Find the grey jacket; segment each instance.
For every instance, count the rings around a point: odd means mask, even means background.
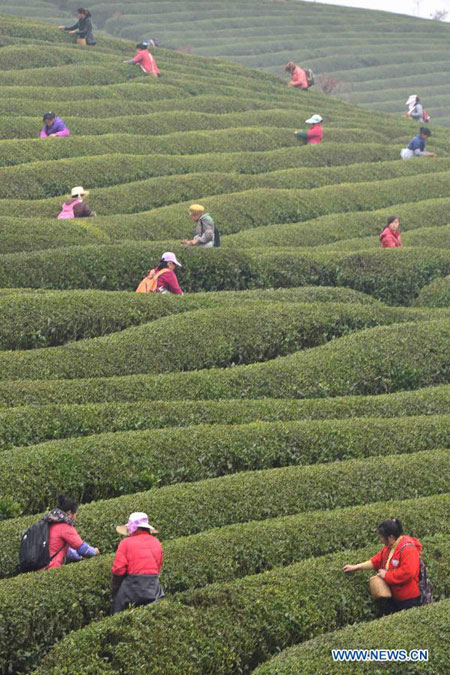
[[[211,242],[214,242],[215,229],[215,225],[214,221],[211,216],[207,212],[201,216],[197,222],[195,232],[194,239],[199,246],[204,246]]]

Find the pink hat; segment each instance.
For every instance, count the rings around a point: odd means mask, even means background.
[[[133,512],[129,517],[128,523],[125,525],[120,526],[120,525],[116,527],[116,530],[119,534],[128,535],[132,534],[137,531],[138,528],[143,528],[148,529],[150,533],[155,534],[160,533],[154,528],[149,523],[147,514],[140,512]]]
[[[162,255],[162,256],[161,260],[167,262],[172,262],[177,265],[177,266],[182,267],[182,266],[177,259],[174,253],[172,252],[167,252]]]

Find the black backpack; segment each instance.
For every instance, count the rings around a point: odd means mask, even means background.
[[[218,229],[217,226],[213,220],[214,224],[214,247],[218,247],[221,245],[220,238],[220,234]],[[204,225],[203,224],[202,218],[200,218],[200,222],[203,230]]]
[[[48,566],[51,561],[61,551],[63,547],[52,556],[50,558],[49,547],[49,522],[44,519],[33,525],[23,534],[20,545],[19,556],[19,568],[20,572],[25,572],[36,571]]]
[[[419,578],[419,585],[421,604],[422,605],[430,604],[433,600],[432,595],[432,585],[428,576],[426,566],[421,556],[419,556],[420,565]],[[399,553],[400,554],[406,546],[413,545],[411,541],[402,546]]]

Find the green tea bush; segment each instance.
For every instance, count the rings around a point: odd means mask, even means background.
[[[237,302],[248,304],[266,302],[275,303],[342,303],[372,305],[376,302],[370,297],[347,288],[323,287],[301,287],[286,289],[273,289],[233,292],[190,294],[179,297],[170,296],[164,297],[158,294],[147,296],[132,293],[99,291],[47,291],[39,289],[25,293],[17,292],[24,289],[1,289],[0,294],[0,313],[4,320],[0,326],[0,349],[26,349],[59,345],[70,341],[99,336],[175,313],[233,305]],[[398,316],[432,318],[436,313],[398,310]]]
[[[441,279],[437,279],[428,285],[423,287],[415,303],[416,304],[421,306],[440,307],[448,307],[450,303],[450,275]]]
[[[450,205],[450,199],[442,198],[411,203],[399,204],[386,208],[347,213],[335,213],[304,222],[279,224],[275,227],[268,225],[242,231],[223,238],[222,246],[237,248],[267,247],[284,246],[286,241],[292,246],[314,247],[329,244],[330,249],[337,243],[345,250],[345,242],[354,237],[359,237],[363,239],[371,235],[379,235],[384,228],[388,218],[394,213],[399,217],[402,231],[425,227],[424,223],[430,226],[437,227],[446,223],[448,219],[448,209]]]
[[[339,551],[361,547],[373,538],[374,525],[384,519],[386,512],[393,513],[403,521],[406,532],[419,537],[442,533],[449,534],[446,516],[450,503],[448,494],[424,498],[385,502],[324,512],[320,511],[230,526],[166,542],[164,548],[163,586],[168,595],[218,582],[228,581],[307,559],[313,553],[315,557]],[[20,672],[41,657],[55,642],[66,634],[110,613],[111,603],[110,591],[112,555],[104,555],[81,565],[67,565],[49,573],[24,575],[0,582],[0,624],[2,633],[14,636],[10,641],[4,641],[0,649],[0,665]],[[37,606],[42,620],[36,625],[34,619]],[[72,612],[64,611],[70,605]],[[303,537],[307,529],[309,538]]]
[[[99,332],[94,324],[91,332],[110,333],[100,338],[82,340],[59,347],[29,351],[0,352],[0,379],[56,379],[92,377],[106,377],[144,373],[167,373],[264,361],[312,347],[365,327],[411,320],[418,314],[427,320],[431,314],[425,310],[406,311],[402,309],[327,303],[259,303],[199,310],[174,316],[163,317],[151,324],[143,323],[149,318],[157,318],[157,311],[151,316],[152,300],[144,296],[141,301],[142,311],[131,323],[143,324],[111,334],[114,324]],[[13,306],[22,301],[25,305],[30,304],[30,296],[13,299]],[[122,322],[122,329],[128,324],[126,317]],[[120,318],[117,314],[117,326],[120,330]]]
[[[150,190],[152,203],[157,206],[185,198],[186,192],[190,190],[190,181],[202,181],[200,190],[207,194],[223,192],[229,179],[231,186],[239,173],[240,191],[254,187],[305,189],[313,189],[333,184],[375,181],[424,173],[423,167],[414,162],[392,161],[396,153],[393,149],[391,161],[361,163],[348,166],[305,168],[305,159],[329,162],[334,155],[328,146],[320,157],[290,149],[282,154],[271,152],[275,161],[271,168],[266,163],[272,156],[264,157],[264,165],[259,167],[264,173],[255,176],[241,175],[251,173],[241,169],[244,158],[238,153],[189,157],[155,156],[150,163],[147,156],[117,154],[71,160],[32,163],[28,166],[12,167],[0,169],[1,186],[0,197],[6,199],[28,199],[32,200],[57,196],[69,192],[74,183],[83,182],[92,188],[115,186],[120,183],[128,183],[134,210],[141,208],[136,193],[136,188],[141,192]],[[429,173],[448,171],[450,167],[450,158],[437,159],[433,164],[428,164]],[[95,196],[99,211],[104,213],[109,204],[102,204],[102,191],[97,191]],[[148,197],[142,208],[147,208]],[[167,196],[162,192],[165,185]],[[345,163],[346,156],[344,151],[343,158]],[[134,181],[141,181],[135,186]],[[122,198],[117,200],[122,205]],[[276,162],[278,158],[285,161]],[[211,177],[215,182],[210,184]],[[339,155],[335,159],[341,161]]]
[[[123,403],[24,406],[0,410],[0,449],[8,449],[14,446],[24,446],[58,438],[64,438],[111,432],[180,427],[203,424],[242,424],[259,421],[267,422],[333,418],[340,419],[359,417],[407,417],[417,415],[450,415],[450,387],[445,385],[440,387],[431,387],[411,392],[365,397],[348,396],[334,399],[314,399],[299,401],[287,399],[278,399],[211,401],[170,401]]]
[[[194,426],[143,431],[117,432],[50,442],[25,448],[16,448],[2,452],[1,493],[23,507],[23,514],[39,511],[56,501],[62,487],[78,501],[85,502],[114,497],[150,487],[213,478],[242,471],[267,469],[290,465],[304,465],[371,456],[408,453],[450,446],[450,416],[423,416],[419,417],[279,422],[255,422],[250,424]]]
[[[227,370],[213,369],[204,371],[153,376],[148,375],[84,380],[13,381],[0,383],[0,400],[3,405],[57,403],[84,403],[91,402],[184,399],[205,399],[209,400],[243,398],[321,398],[351,395],[374,395],[450,383],[449,354],[450,321],[443,320],[429,322],[377,327],[333,341],[325,345],[265,363],[240,366]]]
[[[115,131],[123,133],[161,135],[181,131],[210,130],[252,126],[250,125],[295,129],[299,121],[298,113],[287,110],[278,110],[247,110],[243,112],[216,114],[191,111],[169,111],[140,115],[130,115],[123,119],[115,117],[105,119],[66,116],[65,121],[73,135],[94,135],[111,133]],[[25,139],[38,135],[37,123],[33,118],[16,116],[13,126],[9,117],[0,117],[0,139],[20,138]],[[356,129],[328,129],[328,135],[331,140],[345,142],[367,142],[367,131]],[[379,143],[383,141],[383,134],[373,131],[371,141]],[[105,68],[97,67],[89,70],[106,79]],[[114,70],[108,72],[111,81],[119,81],[120,68],[118,72]],[[61,70],[67,76],[67,71],[71,71],[72,66],[67,66]],[[15,75],[17,78],[30,71],[18,71]],[[78,70],[83,71],[84,66],[77,66],[75,73],[79,77]],[[4,72],[0,74],[0,87],[3,78],[8,74]],[[31,73],[37,73],[37,69],[32,69]],[[291,131],[294,143],[296,140]],[[96,84],[106,83],[100,81]]]
[[[179,484],[83,505],[79,509],[77,524],[81,536],[97,546],[103,553],[115,550],[118,542],[114,524],[126,522],[129,514],[138,508],[150,515],[151,520],[161,531],[164,540],[198,533],[216,527],[318,510],[324,510],[364,504],[374,501],[429,496],[447,493],[450,474],[450,459],[448,450],[427,450],[412,454],[351,460],[312,466],[294,466],[263,471],[246,472],[189,484]],[[40,516],[31,515],[20,518],[7,519],[0,522],[0,533],[4,544],[0,552],[0,578],[15,574],[21,534]]]
[[[394,672],[400,669],[402,673],[446,673],[450,668],[449,652],[445,647],[450,637],[448,627],[448,616],[450,609],[450,599],[444,599],[438,602],[406,612],[402,612],[367,623],[356,624],[290,648],[255,670],[255,675],[290,675],[294,672],[299,672],[354,673]],[[357,664],[332,662],[332,650],[347,649],[360,649],[362,645],[367,650],[391,649],[412,650],[419,648],[429,652],[428,662],[413,663],[386,663],[382,666],[361,662]]]
[[[50,652],[36,672],[41,673],[76,672],[82,657],[86,668],[97,668],[99,673],[121,669],[134,674],[145,668],[157,673],[180,672],[194,673],[248,671],[281,649],[357,621],[373,619],[375,611],[367,589],[367,575],[347,578],[340,568],[348,561],[348,551],[302,562],[284,568],[222,584],[213,584],[205,588],[187,592],[176,602],[167,600],[153,606],[119,614],[92,625],[67,637]],[[435,583],[436,593],[445,597],[450,589],[450,539],[444,535],[425,539],[425,559]],[[372,547],[352,552],[358,559],[365,559],[374,551]]]
[[[337,285],[347,285],[357,290],[373,295],[388,304],[408,304],[419,295],[421,288],[437,277],[441,277],[450,273],[450,258],[448,261],[446,249],[422,248],[418,247],[400,251],[401,255],[397,256],[394,249],[355,253],[340,261],[337,276]]]
[[[113,68],[104,66],[78,65],[54,66],[51,71],[53,86],[62,88],[69,85],[84,85],[88,83],[92,86],[98,86],[123,82],[135,76],[133,72],[122,65],[118,65]],[[47,86],[49,79],[49,70],[45,67],[40,68],[29,68],[21,70],[7,71],[0,72],[0,86],[15,86],[40,85]],[[0,122],[0,138],[25,138],[33,135],[32,120],[28,123],[22,121],[20,125],[12,124],[4,118]],[[6,133],[9,126],[9,134]]]
[[[93,225],[94,221],[83,219],[59,221],[44,219],[30,219],[1,216],[0,221],[0,235],[2,243],[2,253],[28,252],[39,250],[98,243],[109,243],[110,239],[106,233]]]
[[[0,160],[3,166],[7,166],[42,160],[51,160],[81,156],[86,157],[108,153],[165,154],[187,154],[222,153],[225,144],[228,152],[277,150],[281,147],[292,146],[296,143],[294,135],[289,130],[270,127],[226,129],[213,131],[177,132],[165,136],[153,137],[125,133],[119,134],[110,133],[99,136],[72,136],[52,142],[46,142],[41,139],[27,139],[26,143],[21,140],[5,140],[0,147],[4,150],[4,156]],[[366,152],[370,152],[366,144],[363,144]]]

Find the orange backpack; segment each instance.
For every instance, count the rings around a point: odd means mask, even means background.
[[[154,292],[156,292],[157,288],[157,281],[159,277],[166,272],[171,271],[167,268],[163,268],[165,269],[160,270],[151,277],[147,276],[141,281],[137,288],[135,292],[148,294]]]

